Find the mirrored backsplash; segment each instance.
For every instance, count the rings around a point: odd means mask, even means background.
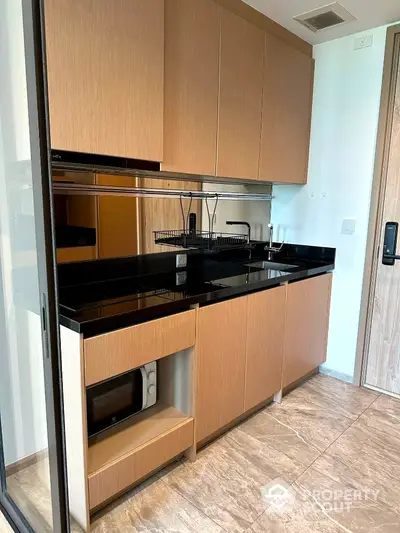
[[[132,256],[143,254],[175,251],[173,247],[154,244],[154,231],[167,230],[182,230],[189,227],[189,214],[191,214],[191,223],[196,225],[197,230],[210,231],[211,226],[214,231],[247,234],[246,226],[226,226],[226,220],[246,221],[251,224],[251,240],[267,240],[267,227],[270,220],[270,209],[271,205],[270,201],[219,200],[217,206],[214,200],[195,200],[175,198],[93,195],[86,194],[74,195],[55,193],[54,198],[57,255],[58,263]],[[53,172],[53,181],[68,183],[130,187],[189,190],[194,191],[204,190],[211,191],[258,192],[271,193],[271,185],[239,185],[204,184],[193,182],[86,173]]]

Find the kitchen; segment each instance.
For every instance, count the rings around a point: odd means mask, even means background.
[[[274,502],[258,492],[297,483],[317,458],[354,425],[380,394],[318,373],[332,373],[327,361],[332,286],[335,276],[337,250],[323,238],[292,239],[284,217],[286,195],[312,190],[306,184],[314,170],[309,168],[310,137],[319,79],[314,80],[313,46],[240,0],[124,0],[113,3],[88,0],[75,5],[67,0],[45,0],[44,7],[45,50],[48,98],[45,104],[50,130],[51,165],[47,186],[43,170],[42,190],[50,193],[51,216],[43,230],[45,240],[32,245],[46,256],[47,292],[39,303],[25,303],[26,316],[18,315],[20,330],[27,323],[30,336],[44,328],[47,343],[38,350],[59,355],[45,358],[43,405],[50,405],[17,455],[8,443],[5,477],[10,496],[35,531],[65,530],[80,531],[142,530],[219,531],[270,530],[272,517],[265,512]],[[15,290],[21,301],[28,300],[29,275],[43,275],[24,243],[16,256]],[[222,490],[214,505],[195,478],[212,476],[214,452],[226,465],[205,491]],[[356,221],[345,216],[342,234],[353,235]],[[40,360],[31,370],[32,384],[41,378]],[[254,485],[241,499],[236,482]],[[309,393],[310,406],[289,408]],[[335,519],[318,515],[321,531]],[[32,496],[42,502],[32,516]],[[249,479],[240,468],[241,461],[251,470]],[[34,197],[33,212],[44,205]],[[22,185],[30,176],[19,170]],[[308,427],[307,410],[316,418]],[[228,473],[238,468],[238,481]],[[145,519],[148,504],[155,510]],[[187,522],[180,508],[194,519]],[[137,520],[125,516],[137,512]]]

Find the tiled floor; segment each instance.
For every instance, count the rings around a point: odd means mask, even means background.
[[[184,461],[175,464],[128,495],[93,523],[92,531],[99,533],[159,533],[163,532],[184,533],[353,533],[400,533],[400,402],[381,396],[328,376],[319,374],[284,398],[282,404],[269,406],[200,452],[195,463]]]
[[[174,464],[121,499],[95,519],[91,530],[97,533],[327,533],[400,533],[400,402],[359,388],[321,373],[287,396],[280,405],[271,405],[228,433],[199,453],[196,463],[184,461]],[[0,516],[0,533],[3,526]]]

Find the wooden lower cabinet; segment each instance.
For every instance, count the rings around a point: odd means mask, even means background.
[[[284,346],[283,387],[287,386],[301,378],[325,362],[326,357],[332,278],[332,274],[331,273],[308,279],[288,284]]]
[[[246,367],[245,411],[249,410],[281,390],[282,381],[283,345],[285,322],[286,286],[282,286],[253,294],[248,297],[247,330]]]
[[[243,297],[199,309],[197,339],[197,383],[196,406],[196,442],[201,441],[236,418],[244,412],[246,352],[246,329],[248,297]]]

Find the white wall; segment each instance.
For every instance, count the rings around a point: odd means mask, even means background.
[[[353,374],[355,358],[370,201],[380,100],[386,32],[385,26],[358,35],[373,34],[373,47],[355,51],[353,47],[355,36],[347,37],[313,47],[316,66],[308,184],[302,187],[282,185],[274,186],[271,218],[273,223],[280,226],[280,237],[289,242],[314,245],[323,245],[337,248],[336,268],[334,275],[327,361],[325,367],[346,374]],[[352,235],[341,234],[341,225],[344,218],[356,219],[356,232]]]

